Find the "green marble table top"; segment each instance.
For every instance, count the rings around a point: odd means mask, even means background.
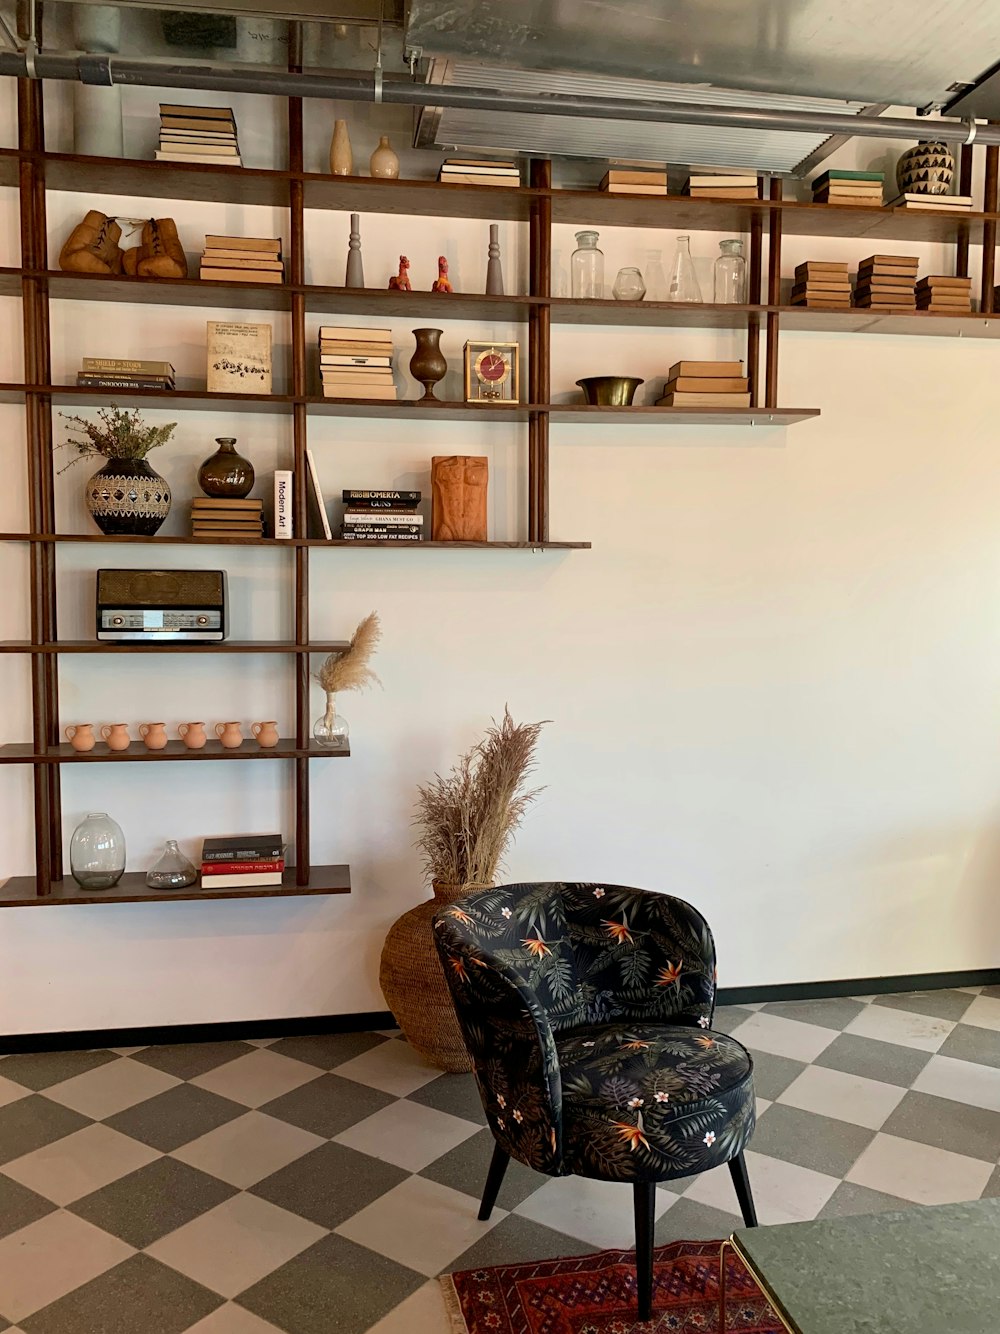
[[[795,1334],[983,1334],[1000,1331],[1000,1197],[969,1203],[917,1208],[893,1212],[739,1230],[733,1236],[734,1245],[778,1305]]]

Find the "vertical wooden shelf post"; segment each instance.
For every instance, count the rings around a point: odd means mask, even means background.
[[[761,212],[755,210],[751,218],[748,287],[747,300],[750,304],[759,305],[761,301],[762,285],[762,245],[763,225]],[[751,406],[759,406],[760,397],[759,372],[760,328],[760,316],[754,312],[748,318],[747,343],[747,374],[751,396]],[[763,182],[758,181],[758,196],[762,194]]]
[[[959,223],[956,247],[956,276],[969,277],[970,231],[968,223]],[[965,144],[960,149],[959,183],[958,194],[966,196],[971,196],[973,165],[973,145]]]
[[[980,311],[987,314],[995,311],[994,287],[997,234],[997,225],[995,221],[986,221],[983,226],[981,300]],[[996,212],[998,204],[998,164],[1000,160],[1000,146],[990,145],[986,148],[983,210],[987,212]]]
[[[780,317],[776,311],[769,311],[767,318],[767,338],[764,407],[775,408],[778,404],[778,345]],[[780,210],[771,210],[769,227],[768,276],[768,303],[771,307],[780,305],[780,290],[782,223]],[[782,198],[782,180],[775,178],[770,182],[770,200],[780,202]]]
[[[528,478],[528,541],[547,541],[549,534],[549,411],[531,412],[529,420]],[[528,397],[532,404],[548,404],[550,396],[551,338],[551,313],[549,305],[531,307],[528,330]],[[548,299],[551,295],[552,199],[546,194],[532,203],[529,222],[530,294]],[[550,191],[552,187],[551,160],[537,159],[532,162],[530,183],[533,188]]]

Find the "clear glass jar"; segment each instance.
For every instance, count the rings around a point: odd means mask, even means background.
[[[147,872],[146,883],[148,887],[159,890],[174,890],[189,886],[196,881],[198,873],[194,865],[180,850],[176,840],[167,840],[163,854],[153,867]]]
[[[612,290],[613,299],[625,301],[638,301],[643,299],[646,293],[646,286],[641,271],[635,267],[626,267],[620,269],[616,277]]]
[[[714,303],[742,304],[746,303],[747,285],[747,265],[743,253],[743,242],[739,238],[720,241],[720,254],[714,265]]]
[[[84,890],[106,890],[115,886],[124,874],[126,859],[126,847],[123,831],[117,823],[105,813],[89,813],[75,830],[70,843],[70,867],[72,876]]]
[[[328,693],[325,713],[314,723],[313,734],[315,742],[326,749],[345,749],[349,742],[349,726],[346,720],[336,712],[335,696]]]
[[[682,235],[677,238],[674,262],[668,290],[668,300],[672,302],[699,302],[703,300],[693,260],[690,253],[690,236]]]
[[[599,235],[598,231],[582,231],[576,234],[577,248],[571,258],[571,284],[572,296],[577,299],[604,298],[604,255],[597,246]]]

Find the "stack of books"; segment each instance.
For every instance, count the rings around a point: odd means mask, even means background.
[[[890,202],[889,207],[905,209],[909,211],[971,211],[973,206],[972,196],[946,195],[933,195],[911,192],[899,195]]]
[[[217,889],[281,885],[285,862],[285,844],[280,834],[266,835],[239,835],[230,837],[206,838],[203,843],[201,871],[203,889]]]
[[[751,172],[739,173],[716,170],[701,172],[691,172],[682,191],[693,198],[705,198],[739,200],[757,200],[759,176]]]
[[[918,257],[890,255],[874,255],[859,263],[854,303],[856,307],[865,309],[916,308],[915,287],[918,266]]]
[[[667,173],[665,169],[647,169],[610,167],[600,183],[601,191],[621,194],[666,196],[667,192]]]
[[[812,181],[813,203],[829,203],[870,207],[881,207],[883,203],[883,190],[884,174],[880,172],[868,172],[831,169],[823,173]]]
[[[160,104],[160,126],[159,147],[155,154],[157,160],[200,163],[229,166],[242,166],[234,117],[231,108],[205,106],[201,107],[172,104]]]
[[[413,542],[423,540],[423,515],[418,512],[421,495],[420,491],[392,490],[358,490],[346,489],[341,493],[345,508],[340,537],[346,541]]]
[[[392,373],[392,355],[393,351],[391,330],[386,328],[361,328],[321,326],[319,332],[320,370],[323,396],[329,398],[397,399],[397,392]]]
[[[282,284],[284,276],[280,239],[217,235],[207,235],[200,265],[200,278],[230,281],[260,282]]]
[[[851,308],[851,288],[849,280],[847,262],[807,261],[796,266],[791,299],[792,305],[823,309]]]
[[[508,160],[501,162],[494,159],[479,158],[451,157],[444,160],[438,173],[438,180],[453,185],[502,185],[509,186],[521,184],[521,173],[516,162]]]
[[[920,279],[916,285],[916,309],[942,312],[967,313],[972,311],[971,278],[933,275]]]
[[[196,537],[242,537],[259,538],[263,536],[262,500],[249,498],[235,499],[198,496],[192,499],[192,535]]]
[[[680,361],[670,368],[662,397],[657,400],[657,406],[681,408],[706,407],[728,407],[737,408],[750,406],[749,381],[742,373],[742,361]]]
[[[174,390],[175,386],[175,375],[173,366],[168,361],[83,357],[81,363],[81,369],[77,375],[77,385],[103,389],[131,390],[154,389]]]

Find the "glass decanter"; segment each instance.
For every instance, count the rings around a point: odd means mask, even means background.
[[[335,696],[331,693],[326,696],[326,711],[314,724],[313,735],[315,742],[320,746],[327,749],[346,749],[349,741],[349,725],[343,717],[336,712]]]
[[[613,299],[625,301],[638,301],[643,299],[646,293],[646,286],[641,271],[635,267],[624,267],[619,270],[612,289]]]
[[[746,300],[747,282],[747,265],[743,253],[743,242],[737,238],[720,241],[720,254],[714,265],[714,299],[715,303],[744,304]]]
[[[124,874],[126,859],[126,848],[124,834],[118,823],[105,813],[89,813],[74,831],[70,845],[70,868],[72,876],[84,890],[106,890],[115,886]]]
[[[597,246],[599,235],[598,231],[582,231],[576,234],[577,248],[573,253],[571,259],[571,288],[573,298],[579,299],[604,298],[604,255]]]
[[[180,850],[176,840],[166,840],[163,854],[153,867],[147,872],[146,883],[148,887],[159,890],[174,890],[189,886],[196,881],[198,873],[194,865]]]
[[[699,302],[703,300],[690,250],[690,236],[682,235],[677,237],[675,256],[668,291],[668,300],[672,302]]]

